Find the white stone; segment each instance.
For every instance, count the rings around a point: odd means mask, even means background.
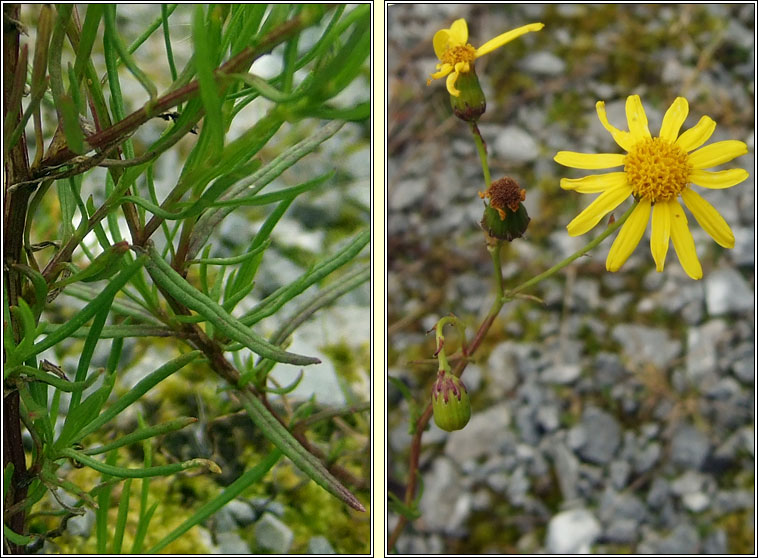
[[[733,312],[743,312],[753,309],[754,294],[745,280],[739,272],[733,269],[719,269],[707,276],[706,281],[706,304],[709,314],[713,316]]]
[[[574,554],[590,554],[590,546],[601,533],[601,526],[593,514],[584,509],[575,509],[562,512],[554,516],[548,524],[546,545],[548,553],[561,555]]]
[[[532,135],[520,127],[514,126],[506,126],[498,135],[493,144],[493,149],[496,155],[504,160],[509,164],[520,163],[526,163],[535,160],[538,155],[538,146]]]

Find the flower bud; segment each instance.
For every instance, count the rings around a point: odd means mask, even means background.
[[[443,369],[439,371],[437,379],[432,390],[433,415],[435,422],[439,428],[448,432],[462,429],[469,421],[471,414],[471,407],[468,393],[462,381],[451,373]]]
[[[459,96],[450,95],[452,110],[458,118],[467,122],[477,122],[486,109],[486,100],[477,76],[472,66],[471,71],[459,75],[455,85],[459,91]]]
[[[525,200],[525,191],[512,179],[507,176],[492,183],[484,193],[479,192],[480,198],[489,198],[490,202],[485,208],[481,225],[484,230],[491,238],[510,241],[522,237],[528,226],[530,219],[525,207],[521,202]]]

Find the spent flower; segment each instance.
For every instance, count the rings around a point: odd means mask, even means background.
[[[631,195],[639,202],[620,230],[609,251],[605,267],[610,271],[618,271],[639,243],[647,227],[648,220],[652,220],[650,247],[657,271],[663,271],[670,239],[686,274],[694,279],[702,279],[702,270],[685,214],[679,201],[681,199],[703,229],[722,247],[733,248],[735,240],[730,227],[713,206],[690,186],[695,185],[712,189],[725,189],[740,183],[748,177],[748,172],[741,168],[715,171],[704,170],[726,162],[748,152],[746,143],[735,140],[725,140],[701,147],[711,136],[717,123],[704,115],[694,127],[680,134],[680,129],[688,115],[689,107],[686,98],[677,97],[664,115],[659,135],[653,138],[648,127],[648,121],[639,96],[631,95],[626,100],[626,114],[629,131],[620,130],[609,123],[603,101],[596,102],[596,110],[602,124],[627,154],[592,154],[563,151],[557,153],[554,159],[560,164],[574,168],[596,170],[623,166],[624,170],[574,179],[561,178],[561,188],[582,193],[601,193],[592,203],[567,225],[570,236],[582,235],[596,226],[605,215],[612,211]]]
[[[493,182],[485,192],[479,192],[480,199],[489,198],[490,203],[486,206],[481,225],[489,237],[500,241],[505,240],[510,241],[522,237],[530,221],[526,208],[522,203],[526,197],[526,191],[520,187],[516,181],[509,177],[504,177]]]

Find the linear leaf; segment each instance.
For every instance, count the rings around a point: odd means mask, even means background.
[[[22,361],[55,345],[75,332],[99,311],[103,305],[110,305],[110,302],[116,294],[147,261],[147,255],[142,255],[133,262],[112,279],[104,289],[87,305],[65,324],[34,345],[28,352],[20,357]]]
[[[365,511],[364,507],[351,492],[338,481],[315,456],[306,450],[266,407],[257,397],[245,389],[239,395],[242,404],[255,424],[261,429],[265,436],[281,450],[300,469],[320,486],[358,511]]]
[[[219,494],[200,508],[195,513],[162,539],[147,552],[154,555],[185,533],[194,526],[199,524],[216,512],[251,486],[261,480],[265,475],[277,462],[281,456],[280,450],[274,450],[268,456],[242,475]]]

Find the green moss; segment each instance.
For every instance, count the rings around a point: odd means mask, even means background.
[[[284,522],[292,528],[295,536],[290,552],[294,554],[307,552],[308,541],[315,536],[322,535],[329,541],[338,554],[355,554],[370,553],[370,510],[365,513],[354,512],[341,502],[312,482],[302,483],[302,477],[293,470],[288,473],[280,470],[279,474],[284,475],[289,474],[292,480],[300,478],[296,489],[284,492],[280,499],[286,506]],[[361,498],[368,508],[368,498]],[[292,469],[288,464],[286,468]]]
[[[753,510],[742,510],[729,514],[715,523],[727,532],[727,538],[728,552],[731,554],[743,554],[748,555],[753,552],[755,536],[753,517]]]

